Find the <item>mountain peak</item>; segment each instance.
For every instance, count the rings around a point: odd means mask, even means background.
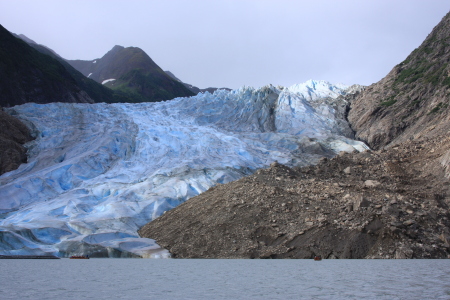
[[[133,98],[135,102],[169,100],[178,97],[194,95],[182,83],[177,81],[164,72],[147,54],[145,51],[137,47],[124,47],[116,44],[112,49],[105,54],[102,58],[90,61],[74,60],[68,61],[72,66],[88,77],[112,89],[117,90]]]
[[[125,47],[118,45],[116,45],[104,55],[104,57],[110,55],[114,55],[116,54],[124,49],[125,49]]]

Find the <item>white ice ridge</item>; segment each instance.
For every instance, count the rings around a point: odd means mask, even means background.
[[[17,116],[32,127],[37,135],[36,140],[28,144],[29,160],[18,169],[0,176],[0,254],[36,254],[51,253],[61,256],[84,254],[108,256],[141,256],[145,257],[168,256],[151,240],[137,237],[137,229],[166,211],[214,186],[238,179],[268,165],[274,161],[293,166],[310,164],[325,156],[330,157],[341,151],[365,150],[367,145],[352,139],[352,132],[341,115],[345,100],[319,97],[345,94],[346,88],[324,84],[306,84],[307,89],[265,87],[258,89],[244,87],[233,91],[219,90],[212,94],[205,92],[189,98],[177,98],[167,102],[130,104],[82,104],[56,103],[41,105],[30,103],[7,109],[9,113]]]
[[[321,81],[309,80],[304,83],[294,85],[288,88],[289,91],[293,93],[301,94],[304,98],[308,100],[313,100],[328,97],[335,98],[346,93],[347,86],[343,84],[336,84],[334,85],[326,81]]]

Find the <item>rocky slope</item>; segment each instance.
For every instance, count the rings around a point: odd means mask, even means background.
[[[7,172],[17,169],[20,164],[27,161],[26,150],[22,145],[32,139],[30,132],[26,125],[14,117],[7,114],[0,108],[0,175]]]
[[[171,252],[174,257],[187,258],[311,258],[317,255],[328,258],[450,258],[450,214],[448,210],[448,195],[450,191],[449,171],[450,137],[445,136],[419,141],[409,141],[399,146],[385,150],[356,153],[342,153],[332,159],[323,158],[318,165],[294,170],[274,162],[270,168],[259,170],[253,175],[228,184],[214,187],[202,194],[189,200],[143,227],[139,232],[141,236],[156,239],[157,243]]]
[[[449,101],[450,83],[450,14],[447,14],[418,49],[413,51],[406,60],[398,65],[381,81],[366,88],[358,88],[352,97],[346,96],[351,103],[347,116],[357,138],[367,142],[375,151],[347,154],[343,153],[331,159],[323,159],[315,166],[293,169],[275,163],[268,169],[258,171],[253,175],[225,185],[220,185],[186,202],[143,227],[140,231],[141,236],[152,238],[171,252],[174,257],[237,258],[309,258],[318,255],[328,258],[450,258],[450,196],[450,138],[448,134],[450,127]]]
[[[131,102],[148,102],[165,100],[169,100],[178,97],[192,96],[194,94],[181,83],[173,79],[160,68],[142,49],[135,47],[124,47],[116,45],[107,53],[101,58],[89,61],[79,60],[68,60],[68,63],[87,77],[92,79],[114,90],[123,93],[126,97],[134,99]]]
[[[421,45],[416,49],[402,62],[393,68],[391,72],[380,81],[368,87],[352,103],[348,118],[353,128],[356,132],[356,137],[364,141],[373,149],[378,149],[387,145],[394,144],[410,139],[448,133],[450,129],[450,29],[450,12],[442,20],[433,30]]]

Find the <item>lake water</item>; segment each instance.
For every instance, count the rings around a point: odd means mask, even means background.
[[[148,259],[100,259],[78,260],[63,259],[57,260],[5,260],[0,260],[0,299],[178,299],[366,299],[450,299],[450,260],[324,260],[320,261],[306,260],[188,260],[168,259],[164,260]]]

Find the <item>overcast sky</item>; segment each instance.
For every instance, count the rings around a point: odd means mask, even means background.
[[[66,59],[82,59],[89,60],[101,57],[115,45],[140,47],[164,70],[169,70],[183,81],[204,88],[211,86],[237,88],[243,85],[258,87],[268,84],[288,86],[311,79],[326,80],[335,83],[368,85],[378,81],[420,44],[450,9],[450,0],[324,0],[307,1],[299,0],[136,0],[0,0],[0,24],[13,33],[24,34],[38,43],[48,46]]]

